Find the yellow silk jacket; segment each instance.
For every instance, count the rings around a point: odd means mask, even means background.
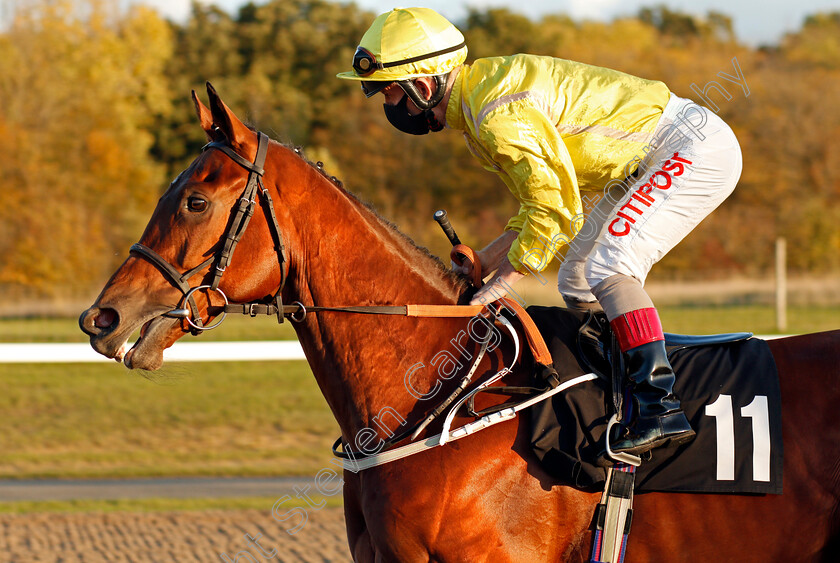
[[[507,257],[518,271],[525,272],[521,259],[531,248],[545,249],[541,240],[569,240],[574,237],[573,219],[580,220],[581,207],[580,190],[602,190],[610,180],[623,178],[636,169],[634,158],[644,156],[643,149],[650,141],[671,92],[664,83],[642,79],[621,72],[557,58],[521,54],[512,56],[485,58],[463,66],[455,79],[446,111],[446,122],[449,127],[463,131],[468,147],[487,169],[499,175],[520,203],[519,213],[509,221],[505,229],[520,232]],[[528,259],[530,270],[542,270],[549,260],[539,265]]]

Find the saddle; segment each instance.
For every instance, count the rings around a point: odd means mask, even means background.
[[[782,492],[782,462],[781,399],[775,364],[766,342],[742,333],[698,337],[666,334],[666,349],[676,376],[674,389],[697,437],[687,444],[651,450],[640,465],[638,459],[604,469],[599,462],[608,440],[610,425],[621,410],[623,373],[622,356],[604,315],[533,306],[527,311],[546,338],[560,382],[589,369],[600,377],[572,388],[530,408],[530,446],[547,471],[561,481],[583,490],[602,491],[593,519],[592,562],[623,563],[632,518],[634,494],[654,491],[765,494]]]
[[[655,449],[638,469],[636,491],[643,492],[781,493],[782,446],[781,440],[780,395],[775,363],[764,340],[750,338],[750,332],[705,336],[665,334],[669,358],[677,375],[675,390],[697,435],[694,441],[681,446]],[[548,471],[558,479],[583,490],[601,490],[606,479],[606,470],[598,462],[604,448],[607,424],[614,410],[613,389],[621,390],[621,354],[613,342],[607,319],[602,314],[580,313],[560,308],[531,306],[526,311],[544,337],[553,359],[553,366],[561,383],[587,372],[597,373],[598,378],[572,388],[530,408],[530,433],[532,449]],[[720,459],[722,449],[736,452],[729,467],[729,458]],[[731,427],[734,435],[723,435],[723,431]]]

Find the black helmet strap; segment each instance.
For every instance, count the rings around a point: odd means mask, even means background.
[[[418,108],[425,111],[430,110],[439,104],[444,97],[448,80],[449,73],[440,75],[434,75],[435,82],[437,87],[431,99],[427,100],[422,96],[414,82],[415,79],[402,80],[396,82]]]

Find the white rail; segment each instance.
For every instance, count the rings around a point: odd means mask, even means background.
[[[240,342],[177,342],[163,353],[165,361],[180,362],[225,361],[267,361],[306,360],[302,349],[298,341],[244,341]],[[0,364],[7,363],[69,363],[114,362],[96,353],[87,343],[0,343]],[[794,335],[755,335],[755,337],[767,340]]]
[[[170,348],[164,351],[164,361],[179,362],[222,361],[256,361],[305,360],[303,351],[298,341],[244,341],[242,342],[177,342]],[[97,353],[87,343],[0,343],[0,363],[69,363],[114,362]]]

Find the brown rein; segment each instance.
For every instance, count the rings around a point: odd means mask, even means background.
[[[308,313],[329,312],[338,312],[360,314],[374,314],[429,318],[467,318],[476,316],[488,310],[485,305],[440,305],[410,304],[398,306],[305,306],[298,301],[290,305],[280,305],[280,309],[273,303],[229,304],[225,306],[225,312],[239,313],[254,316],[262,314],[275,315],[279,318],[288,317],[297,322],[303,321]],[[552,366],[551,355],[539,331],[530,316],[518,302],[511,298],[502,298],[497,301],[499,309],[503,307],[507,308],[519,319],[535,360],[545,366]],[[471,247],[461,244],[452,247],[450,255],[453,261],[460,264],[465,258],[473,264],[471,284],[478,289],[484,284],[481,276],[482,267],[477,254]]]

